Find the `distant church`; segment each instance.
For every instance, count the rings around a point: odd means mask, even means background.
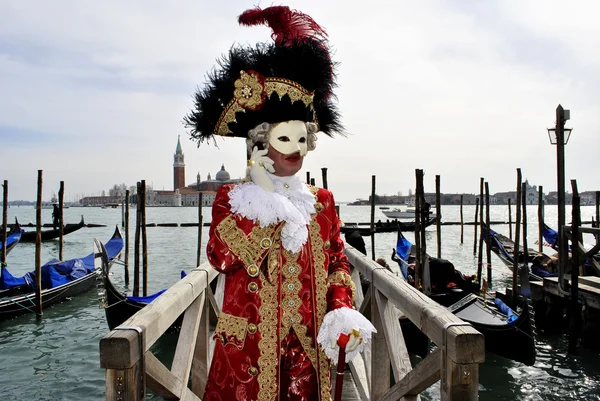
[[[155,205],[174,206],[198,206],[200,194],[202,194],[202,206],[212,206],[217,191],[222,185],[238,183],[242,179],[231,179],[223,164],[220,170],[215,174],[215,179],[211,179],[210,172],[204,182],[201,179],[200,173],[197,174],[195,183],[185,186],[185,164],[179,136],[178,138],[173,166],[173,191],[156,191],[155,189],[151,203]]]

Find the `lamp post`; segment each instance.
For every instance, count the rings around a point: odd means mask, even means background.
[[[564,153],[564,148],[570,137],[572,129],[564,127],[566,121],[570,119],[570,111],[565,109],[559,104],[556,110],[556,121],[555,128],[547,128],[550,143],[557,146],[557,184],[558,206],[558,245],[559,283],[559,288],[565,292],[563,286],[563,278],[568,258],[567,242],[564,237],[565,213],[565,176]]]

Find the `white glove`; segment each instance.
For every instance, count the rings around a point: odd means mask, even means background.
[[[363,340],[360,334],[359,330],[354,329],[348,334],[349,339],[346,345],[345,350],[346,354],[353,352]],[[338,343],[336,340],[332,340],[330,344],[330,348],[331,348],[337,352],[338,348]],[[340,337],[344,335],[346,334],[341,334]]]
[[[276,172],[273,167],[273,160],[266,156],[269,150],[260,150],[255,146],[248,162],[249,166],[249,175],[254,183],[262,188],[266,191],[273,192],[274,190],[274,186],[272,181],[265,171],[272,173]]]

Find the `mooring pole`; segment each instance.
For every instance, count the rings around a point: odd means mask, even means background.
[[[512,218],[511,203],[511,199],[509,196],[508,201],[508,216],[509,234],[509,239],[513,240],[512,239],[513,237],[512,232],[513,234],[512,227]]]
[[[436,223],[437,245],[437,257],[441,259],[441,216],[441,210],[440,179],[440,175],[436,175],[435,179],[436,185],[436,216],[437,218]]]
[[[327,169],[328,168],[324,167],[320,169],[322,170],[322,175],[323,187],[324,189],[328,189],[327,174]]]
[[[520,242],[520,238],[521,212],[521,184],[522,180],[521,169],[517,167],[517,183],[516,206],[516,222],[515,237],[513,253],[513,258],[512,293],[511,306],[515,309],[517,301],[518,279],[519,255]]]
[[[35,307],[36,313],[40,318],[42,315],[41,272],[41,241],[42,219],[42,196],[43,174],[43,170],[38,170],[37,189],[36,214],[36,237],[35,260],[35,269],[36,273],[35,282]]]
[[[136,198],[136,226],[134,244],[134,281],[133,296],[139,296],[140,278],[140,243],[141,209],[141,196],[140,198],[141,190],[141,183],[137,181]]]
[[[578,282],[580,262],[579,247],[581,218],[580,205],[580,198],[576,180],[571,180],[573,194],[572,201],[572,216],[571,239],[571,244],[572,254],[570,298],[569,313],[569,342],[568,349],[569,353],[576,353],[578,338],[580,323],[581,308],[579,304],[578,293]]]
[[[203,193],[201,192],[199,193],[198,210],[198,232],[197,255],[197,260],[196,265],[200,267],[202,248],[202,239],[203,217],[202,211],[203,201]]]
[[[543,251],[543,241],[544,219],[544,215],[543,192],[543,186],[539,186],[538,199],[538,242],[539,244],[538,249],[541,254]]]
[[[481,199],[479,211],[480,227],[481,232],[478,239],[478,252],[477,257],[478,255],[477,275],[481,289],[482,279],[483,257],[482,249],[483,247],[484,228],[484,179],[482,176],[480,179],[480,199]]]
[[[144,179],[141,181],[142,197],[141,205],[142,209],[141,215],[142,219],[141,227],[142,239],[142,249],[143,257],[142,261],[143,273],[143,296],[147,296],[148,282],[148,267],[147,244],[146,221],[146,184]]]
[[[376,176],[372,175],[371,203],[370,225],[371,229],[371,246],[372,260],[376,260],[375,251],[375,224],[374,220],[375,208],[375,204],[376,182]]]
[[[464,236],[464,228],[463,209],[463,195],[461,195],[460,198],[460,243],[463,244]]]
[[[130,214],[130,191],[126,189],[125,198],[125,217],[124,221],[125,237],[125,241],[126,245],[125,250],[124,263],[125,285],[129,286],[129,252],[130,246],[129,242],[130,238],[130,226],[129,222]]]
[[[485,182],[485,188],[486,210],[486,222],[485,233],[486,239],[485,237],[486,247],[486,256],[487,274],[488,286],[492,286],[492,275],[491,252],[490,219],[490,210],[489,187],[488,182]]]
[[[8,215],[8,181],[4,179],[3,186],[3,216],[2,225],[3,229],[2,233],[2,247],[0,271],[0,282],[3,282],[2,277],[3,273],[2,270],[6,265],[7,243]]]
[[[64,236],[64,223],[63,219],[64,199],[64,181],[60,181],[59,194],[58,193],[59,199],[59,260],[63,260]]]
[[[478,227],[478,219],[479,209],[480,199],[476,197],[476,206],[474,218],[474,238],[473,251],[473,255],[477,255],[477,247]],[[478,277],[479,282],[481,279],[481,277]]]

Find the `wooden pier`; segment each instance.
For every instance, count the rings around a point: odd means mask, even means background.
[[[377,330],[372,339],[372,346],[350,363],[346,375],[343,400],[420,400],[419,394],[439,381],[441,400],[478,400],[479,364],[484,362],[484,337],[475,329],[417,290],[353,248],[348,245],[346,252],[352,266],[352,277],[358,289],[354,307],[370,318]],[[106,399],[123,401],[144,400],[147,387],[167,400],[200,400],[205,387],[212,354],[209,327],[219,313],[219,306],[208,284],[219,275],[208,263],[203,263],[153,302],[100,340],[100,364],[106,371]],[[416,366],[411,366],[399,321],[400,316],[406,316],[438,347]],[[184,317],[171,368],[167,368],[153,353],[151,348],[182,313]],[[365,295],[361,291],[359,272],[370,279],[371,286]]]

